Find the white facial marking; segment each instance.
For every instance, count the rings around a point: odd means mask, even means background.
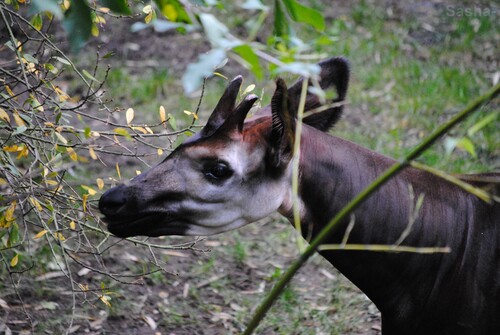
[[[188,219],[190,223],[187,234],[192,235],[210,235],[234,229],[258,220],[267,216],[276,211],[282,204],[287,194],[289,178],[287,176],[277,179],[272,179],[266,176],[262,166],[264,160],[265,152],[264,148],[253,148],[249,151],[244,142],[233,142],[222,148],[210,149],[204,146],[189,148],[188,155],[193,162],[201,161],[208,157],[227,162],[233,173],[231,177],[220,183],[213,183],[206,179],[200,171],[196,171],[197,163],[194,169],[185,169],[181,171],[186,181],[186,192],[189,197],[181,202],[181,207],[192,216]]]

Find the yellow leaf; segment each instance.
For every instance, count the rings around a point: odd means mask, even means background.
[[[97,185],[99,190],[102,190],[104,186],[104,182],[102,178],[97,178],[96,181]]]
[[[152,134],[154,134],[153,130],[149,127],[147,126],[145,126],[145,128],[147,132],[147,133]]]
[[[16,159],[20,159],[24,157],[28,157],[28,152],[29,154],[28,147],[24,144],[20,146],[21,149],[18,154],[16,158]]]
[[[108,296],[103,295],[98,298],[106,305],[106,306],[111,307],[110,301],[109,303],[110,297]]]
[[[61,234],[63,233],[58,232],[56,234],[55,232],[55,236],[58,240],[62,241],[65,241],[65,237]]]
[[[41,205],[36,198],[35,198],[31,196],[30,195],[29,200],[33,207],[35,207],[39,212],[43,210],[42,206]]]
[[[142,11],[144,12],[142,13],[148,14],[152,12],[152,7],[151,5],[148,5],[144,6],[144,7]]]
[[[116,163],[116,168],[119,179],[121,179],[121,175],[120,170],[118,163]]]
[[[86,212],[86,206],[88,195],[89,194],[84,194],[82,197],[82,199],[83,211]]]
[[[158,156],[162,156],[163,154],[163,150],[160,148],[158,148],[157,152]]]
[[[99,7],[98,10],[104,13],[109,13],[110,11],[110,9],[106,7]]]
[[[91,32],[92,36],[97,37],[99,36],[99,30],[96,24],[92,24],[91,28]]]
[[[45,230],[43,230],[38,233],[32,238],[37,239],[38,239],[45,235],[48,231],[44,229]]]
[[[0,178],[0,186],[3,185],[7,185],[7,181],[3,178]]]
[[[252,85],[247,86],[245,90],[243,91],[242,95],[245,95],[253,91],[255,88],[256,87],[255,84],[250,84]]]
[[[46,179],[44,180],[47,186],[57,186],[59,183],[57,181],[48,179]]]
[[[8,94],[12,97],[16,96],[15,95],[14,93],[8,85],[4,85],[5,88]]]
[[[19,115],[17,111],[15,110],[13,115],[16,125],[20,127],[21,126],[25,126],[25,122],[24,121]]]
[[[69,147],[67,147],[66,150],[69,155],[71,159],[72,160],[76,162],[77,160],[78,162],[78,156],[76,152],[75,152],[73,148]]]
[[[36,70],[36,65],[34,63],[30,62],[28,62],[26,68],[27,72],[34,73],[38,72]],[[43,112],[43,108],[42,106],[42,110]]]
[[[219,72],[214,72],[214,75],[218,76],[226,80],[228,80],[230,79]]]
[[[139,170],[134,171],[136,172],[136,175],[140,175],[141,173],[141,171]]]
[[[167,118],[166,117],[166,111],[163,105],[161,105],[159,109],[159,111],[160,119],[162,123],[166,122]]]
[[[65,10],[66,10],[70,8],[70,0],[63,0],[63,6]]]
[[[198,115],[190,111],[186,110],[184,110],[184,113],[188,115],[190,115],[196,120],[198,119]]]
[[[5,212],[5,218],[7,222],[13,221],[14,219],[14,212],[17,205],[17,202],[14,200],[10,205]]]
[[[55,132],[56,137],[64,144],[67,144],[68,142],[65,138],[64,136],[57,132]]]
[[[87,284],[83,284],[79,283],[78,285],[83,292],[85,292],[89,290],[89,285]]]
[[[81,187],[89,193],[87,194],[92,196],[95,195],[97,193],[94,189],[86,185],[81,185]]]
[[[145,18],[145,23],[149,24],[152,21],[154,14],[153,15],[154,11],[152,11],[148,13]]]
[[[134,110],[132,108],[128,108],[126,112],[126,121],[129,126],[132,121],[134,117]]]
[[[171,6],[170,4],[163,7],[162,12],[169,20],[174,22],[176,21],[178,16],[178,12],[176,8],[172,5]]]
[[[15,267],[18,263],[19,258],[18,256],[20,255],[16,254],[11,260],[10,263],[11,267]]]
[[[98,158],[93,148],[94,147],[89,147],[89,153],[90,157],[94,160],[97,160]]]
[[[116,134],[123,136],[127,138],[131,138],[131,137],[127,130],[123,128],[119,127],[117,128],[115,128],[114,131]]]
[[[76,230],[76,223],[73,221],[71,221],[69,225],[70,225],[70,227],[72,230]]]
[[[143,132],[141,133],[146,134],[149,132],[143,127],[141,127],[133,126],[132,129],[138,131]]]
[[[96,16],[94,20],[95,23],[98,24],[106,24],[106,21],[104,17],[100,16]]]
[[[60,102],[63,102],[69,99],[70,98],[67,93],[64,92],[61,88],[57,86],[53,86],[54,91],[55,91],[58,96]]]
[[[4,122],[10,123],[10,118],[6,111],[4,109],[0,108],[0,119],[6,121]]]
[[[19,145],[14,144],[10,146],[5,146],[3,147],[3,151],[10,152],[17,152],[23,149],[18,146]]]

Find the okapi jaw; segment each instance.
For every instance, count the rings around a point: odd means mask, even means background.
[[[126,185],[121,185],[106,192],[99,203],[110,232],[121,237],[141,235],[151,236],[172,235],[210,235],[234,229],[268,216],[280,206],[286,193],[285,178],[267,178],[262,166],[254,163],[264,160],[265,148],[256,143],[247,143],[237,138],[223,140],[215,138],[186,144],[178,148],[163,162],[133,179]],[[113,212],[106,207],[110,197],[123,199],[118,210]]]

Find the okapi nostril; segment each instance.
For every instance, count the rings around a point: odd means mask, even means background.
[[[120,185],[105,192],[101,197],[99,201],[99,210],[105,215],[112,215],[117,213],[123,205],[127,204],[127,196],[125,192],[123,192],[125,187],[124,185]]]

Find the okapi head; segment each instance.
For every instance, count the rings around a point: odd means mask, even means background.
[[[162,162],[124,184],[114,187],[103,194],[99,202],[99,207],[110,232],[120,237],[143,235],[149,236],[172,235],[211,235],[237,228],[265,217],[277,210],[285,211],[291,208],[291,165],[296,119],[303,79],[288,89],[284,81],[278,78],[276,88],[270,105],[257,112],[255,118],[244,120],[258,97],[254,95],[247,96],[236,106],[236,101],[243,78],[239,76],[231,81],[203,129],[178,147]],[[342,102],[345,98],[349,77],[349,66],[344,58],[332,58],[319,64],[321,68],[319,84],[324,89],[333,86],[336,90],[337,96],[332,105],[305,118],[304,123],[322,131],[329,129],[339,118],[343,109]],[[304,111],[310,111],[324,105],[316,95],[308,93]]]

